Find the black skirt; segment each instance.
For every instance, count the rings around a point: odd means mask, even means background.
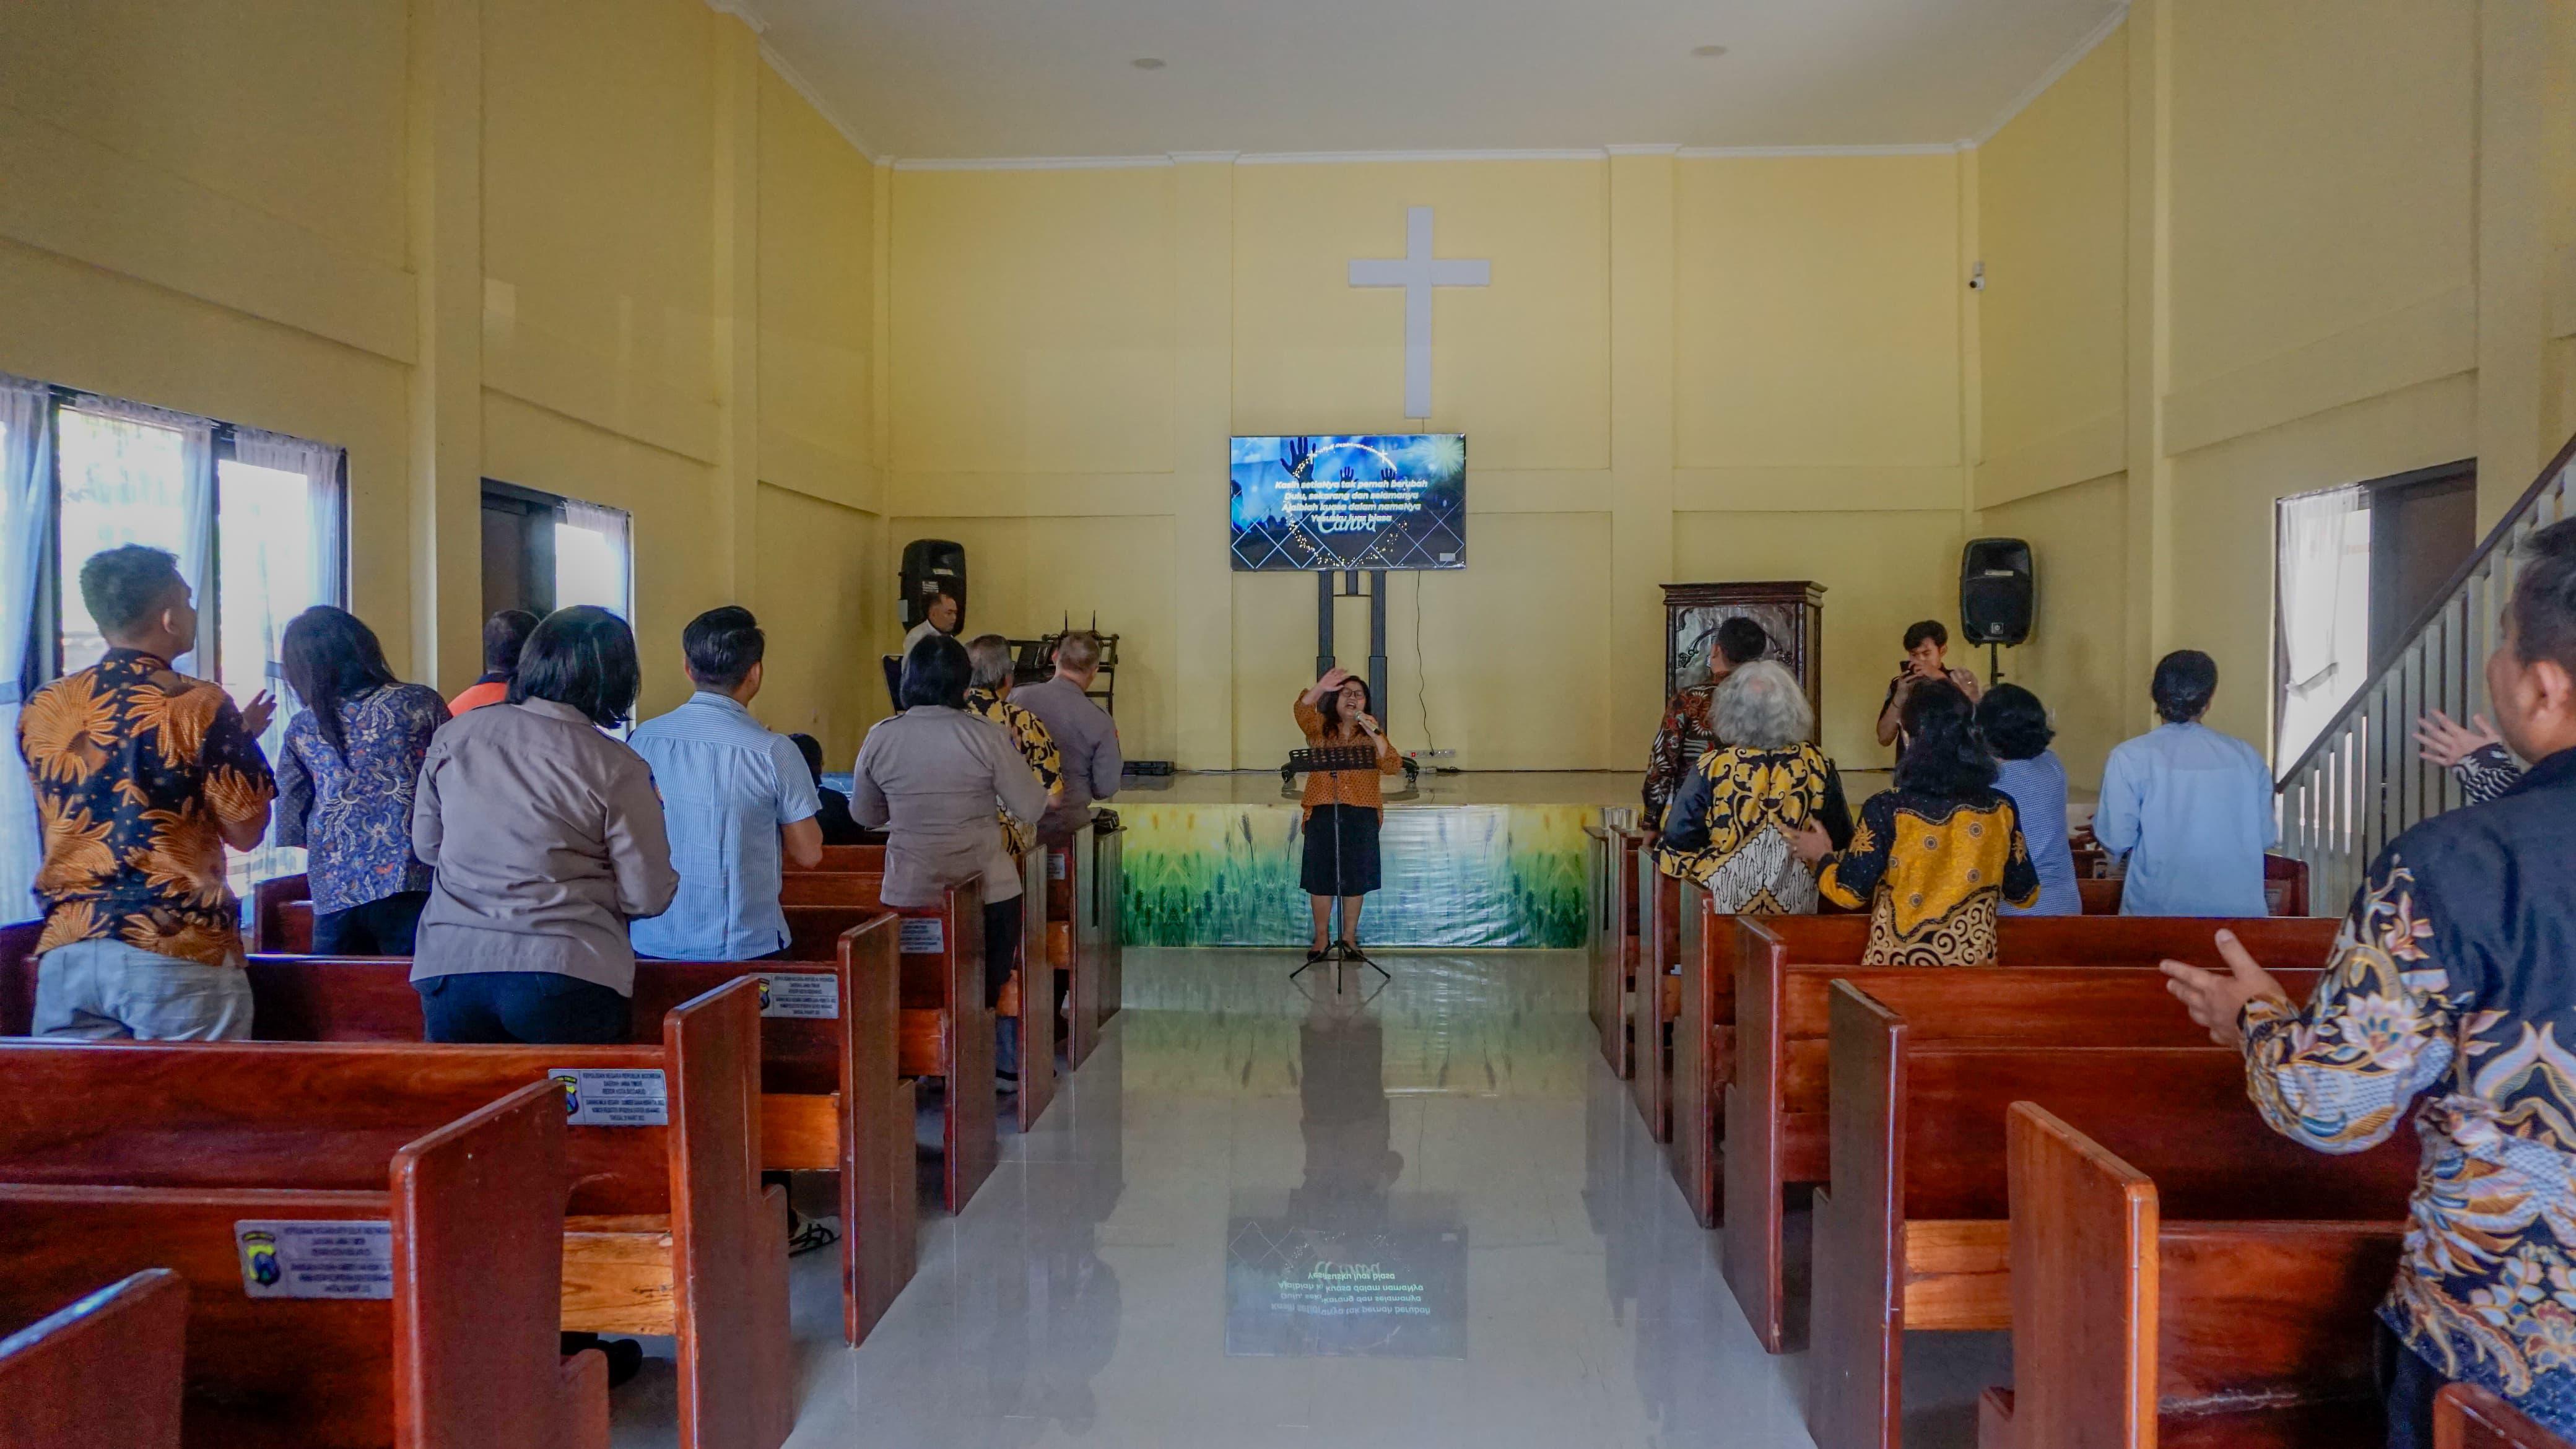
[[[1351,897],[1377,891],[1381,885],[1379,842],[1380,816],[1376,810],[1355,805],[1328,805],[1315,806],[1306,820],[1301,885],[1308,895]]]

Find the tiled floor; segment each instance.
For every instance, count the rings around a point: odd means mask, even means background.
[[[921,1271],[864,1348],[842,1348],[832,1254],[796,1261],[802,1408],[792,1446],[1033,1446],[1665,1446],[1802,1449],[1803,1357],[1763,1355],[1719,1276],[1713,1238],[1693,1223],[1584,1016],[1582,957],[1564,952],[1390,955],[1391,984],[1284,979],[1298,958],[1268,952],[1129,951],[1125,1010],[1032,1135],[1005,1137],[1005,1162],[959,1219],[925,1210]],[[2009,1371],[1998,1340],[1928,1341],[1910,1342],[1908,1449],[1949,1449],[1970,1443],[1973,1390]],[[619,1396],[620,1444],[669,1443],[668,1374],[659,1366]]]

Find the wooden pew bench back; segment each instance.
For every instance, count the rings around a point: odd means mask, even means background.
[[[84,1295],[32,1322],[0,1317],[0,1403],[10,1407],[0,1422],[0,1449],[83,1449],[94,1444],[122,1449],[177,1449],[181,1442],[183,1355],[188,1293],[184,1279],[156,1266]]]

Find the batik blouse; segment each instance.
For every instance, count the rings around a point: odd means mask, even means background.
[[[1870,910],[1871,922],[1862,965],[1983,965],[1996,960],[1998,904],[2035,905],[2041,887],[2011,799],[1989,787],[1958,798],[1899,788],[1866,801],[1850,848],[1825,859],[1818,879],[1822,899],[1841,908]]]
[[[2492,744],[2471,752],[2450,768],[2461,785],[2466,805],[2483,804],[2500,798],[2520,780],[2523,773],[2503,744]]]
[[[988,690],[970,689],[965,696],[967,712],[1001,725],[1009,731],[1018,750],[1047,792],[1050,802],[1060,798],[1063,791],[1063,767],[1060,751],[1046,725],[1028,710]],[[1039,820],[1022,821],[1005,809],[996,812],[1009,838],[1013,855],[1024,855],[1037,839]]]
[[[115,939],[161,956],[207,965],[239,964],[238,902],[227,884],[222,828],[255,820],[273,797],[276,782],[261,748],[220,685],[177,674],[158,656],[110,648],[100,663],[47,685],[28,702],[19,721],[19,743],[34,784],[44,858],[33,887],[47,914],[37,952],[92,939]]]
[[[1691,770],[1666,814],[1657,852],[1658,867],[1667,875],[1698,881],[1709,893],[1712,909],[1721,914],[1806,914],[1816,911],[1819,896],[1815,877],[1795,853],[1794,840],[1808,822],[1816,821],[1838,842],[1848,842],[1854,831],[1832,761],[1813,743],[1772,750],[1733,746],[1706,751]]]
[[[1649,828],[1660,828],[1674,799],[1686,783],[1695,763],[1718,744],[1711,719],[1715,684],[1703,684],[1683,689],[1672,697],[1652,743],[1643,788],[1644,820]]]
[[[2399,1270],[2380,1317],[2445,1377],[2487,1385],[2559,1435],[2576,1434],[2576,1054],[2576,763],[2576,750],[2546,758],[2494,803],[2449,812],[2411,828],[2384,850],[2356,898],[2329,965],[2303,1009],[2270,998],[2249,1002],[2239,1020],[2251,1097],[2274,1129],[2321,1151],[2360,1152],[2389,1139],[2412,1109],[2424,1152]]]
[[[278,766],[278,844],[308,848],[308,876],[315,912],[336,912],[402,893],[428,891],[434,873],[415,858],[410,835],[417,781],[433,734],[450,719],[446,701],[424,685],[383,685],[340,706],[346,752],[329,744],[312,710],[299,711],[288,726]]]

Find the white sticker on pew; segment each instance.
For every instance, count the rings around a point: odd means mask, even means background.
[[[899,952],[903,954],[936,954],[944,951],[944,921],[937,917],[903,917],[900,925]]]
[[[234,1224],[244,1290],[252,1298],[383,1300],[393,1297],[393,1260],[390,1222],[377,1221],[285,1220],[242,1220]]]
[[[835,975],[820,973],[760,975],[761,1015],[765,1017],[824,1020],[836,1020],[840,1018],[839,983]]]
[[[568,1123],[572,1126],[625,1127],[666,1126],[668,1122],[667,1084],[661,1069],[591,1069],[553,1068],[547,1073],[567,1094]]]
[[[1050,850],[1048,856],[1048,865],[1050,880],[1066,880],[1069,874],[1069,851]]]

